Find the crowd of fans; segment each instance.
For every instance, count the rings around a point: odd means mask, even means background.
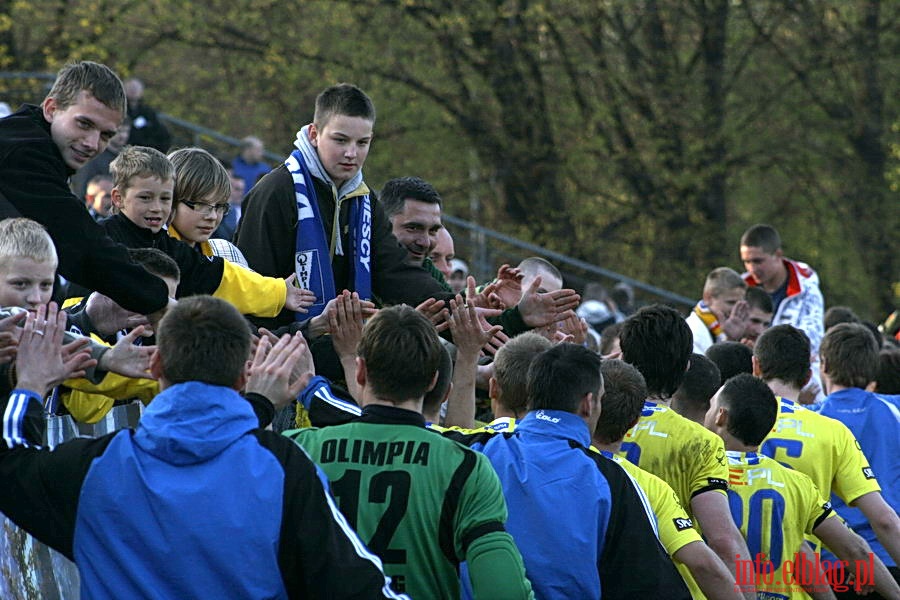
[[[455,251],[437,190],[421,177],[396,177],[375,193],[362,177],[377,117],[370,97],[350,83],[328,87],[317,97],[313,121],[299,128],[291,155],[274,168],[262,161],[263,142],[248,136],[231,166],[198,147],[169,150],[170,139],[135,78],[123,83],[103,64],[80,62],[64,67],[44,101],[0,119],[0,472],[0,513],[78,565],[83,597],[648,598],[900,598],[900,352],[895,331],[865,323],[846,306],[826,309],[817,274],[809,265],[786,257],[776,228],[753,224],[736,245],[745,273],[723,266],[708,273],[700,300],[687,315],[660,304],[637,307],[631,287],[590,284],[581,295],[566,286],[558,268],[539,256],[499,267],[491,281],[477,282]],[[101,434],[89,426],[138,403],[143,410],[133,428]],[[83,437],[57,436],[59,422],[73,423]]]

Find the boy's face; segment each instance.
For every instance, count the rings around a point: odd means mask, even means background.
[[[103,104],[87,91],[83,90],[78,95],[75,102],[64,109],[60,108],[54,98],[46,98],[42,105],[44,118],[51,124],[51,137],[58,148],[67,166],[73,170],[77,170],[106,148],[111,138],[115,136],[123,117],[121,113]]]
[[[721,323],[728,319],[737,303],[744,300],[746,295],[745,289],[741,288],[733,288],[733,289],[722,291],[718,295],[705,298],[707,304],[710,310]]]
[[[196,200],[193,209],[180,201],[175,210],[172,225],[185,240],[194,243],[206,242],[222,221],[226,208],[230,206],[226,200],[210,195]]]
[[[367,157],[373,133],[373,122],[368,119],[337,114],[332,116],[319,131],[314,123],[310,126],[309,133],[310,142],[317,150],[319,158],[327,173],[338,187],[355,176],[361,169]]]
[[[117,187],[113,189],[113,201],[123,215],[140,227],[149,229],[155,233],[159,232],[168,221],[172,208],[174,181],[170,179],[162,180],[157,177],[138,177],[130,178],[124,196]]]
[[[47,304],[51,299],[55,273],[57,266],[55,262],[38,262],[30,258],[22,257],[12,257],[0,261],[0,306],[12,306],[24,308],[30,311],[35,311],[38,306]]]

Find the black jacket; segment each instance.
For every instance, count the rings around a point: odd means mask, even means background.
[[[50,125],[44,118],[40,107],[27,105],[16,113],[0,120],[0,218],[28,217],[44,225],[53,239],[59,259],[58,271],[62,276],[87,288],[100,291],[128,310],[148,314],[164,308],[168,300],[167,289],[163,281],[132,262],[125,248],[111,240],[94,221],[81,201],[70,192],[67,180],[71,173],[50,134]]]
[[[182,241],[173,238],[164,230],[154,233],[150,230],[138,226],[121,214],[115,214],[99,222],[110,238],[130,248],[156,248],[173,258],[178,265],[181,272],[180,282],[176,294],[177,298],[200,294],[213,294],[221,284],[224,267],[224,259],[220,257],[206,257]]]
[[[236,232],[234,242],[246,257],[251,268],[267,276],[286,277],[293,273],[298,216],[292,177],[286,166],[282,164],[266,175],[255,185],[244,200],[242,216]],[[385,304],[405,303],[415,306],[431,296],[447,300],[452,297],[425,269],[406,264],[407,252],[392,234],[390,224],[377,201],[372,201],[372,291],[379,301]],[[319,210],[326,233],[326,239],[330,238],[336,202],[329,185],[313,176]],[[336,255],[331,262],[336,292],[351,288],[353,271],[348,254],[342,256]],[[352,247],[349,234],[349,202],[341,206],[340,218],[342,247],[348,249]],[[271,326],[288,325],[293,319],[293,313],[283,312]]]

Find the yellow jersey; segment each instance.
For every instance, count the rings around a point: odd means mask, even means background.
[[[811,479],[802,473],[788,468],[759,453],[728,451],[729,490],[728,495],[732,518],[746,540],[751,556],[737,563],[736,575],[739,587],[753,581],[751,574],[755,569],[765,576],[757,577],[756,592],[766,592],[766,598],[805,599],[810,597],[792,577],[798,571],[792,566],[788,575],[783,568],[785,563],[794,561],[806,534],[810,533],[827,518],[838,518]]]
[[[797,402],[779,397],[779,409],[775,425],[760,446],[759,452],[810,477],[818,489],[824,494],[834,493],[848,505],[863,495],[881,489],[859,444],[851,431],[841,422],[807,409]]]
[[[627,432],[618,455],[665,481],[676,493],[684,509],[691,515],[690,502],[693,496],[710,490],[726,494],[728,472],[725,456],[724,443],[720,437],[694,422],[681,416],[663,404],[647,401],[637,424]]]

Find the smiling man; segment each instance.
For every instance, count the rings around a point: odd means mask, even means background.
[[[418,177],[403,177],[390,180],[382,187],[381,198],[383,209],[392,226],[392,232],[399,243],[407,250],[407,262],[411,265],[421,266],[435,248],[442,225],[441,219],[442,199],[432,185]]]
[[[298,315],[284,312],[269,326],[279,326],[318,315],[329,300],[344,289],[358,292],[361,298],[369,300],[376,298],[387,304],[405,303],[415,305],[432,296],[451,298],[428,272],[415,265],[408,264],[406,250],[397,244],[381,205],[364,181],[362,171],[373,137],[375,109],[371,99],[356,86],[344,83],[329,87],[317,96],[313,122],[302,127],[297,134],[294,151],[282,164],[263,177],[246,196],[243,213],[234,240],[254,270],[265,275],[283,277],[295,272],[299,285],[316,293],[317,300],[308,314]]]
[[[132,262],[125,248],[114,243],[93,220],[81,201],[69,189],[68,178],[106,148],[122,121],[126,104],[123,86],[116,74],[102,64],[85,61],[65,66],[59,73],[53,86],[40,106],[25,105],[17,112],[0,120],[0,218],[27,217],[44,225],[53,239],[59,258],[59,273],[67,279],[108,296],[127,309],[144,314],[156,313],[168,305],[168,291],[163,281]]]

